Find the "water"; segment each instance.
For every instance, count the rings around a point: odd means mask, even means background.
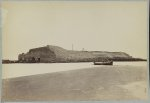
[[[114,62],[113,65],[123,65],[136,66],[147,66],[147,62],[145,61],[139,61],[135,62]]]
[[[48,63],[41,63],[37,64],[39,63],[33,64],[3,64],[2,67],[2,77],[3,79],[10,78],[25,76],[39,74],[49,73],[63,71],[73,70],[85,68],[95,67],[104,66],[102,65],[92,65],[94,64],[89,62],[87,63],[50,63],[52,64]],[[114,62],[113,65],[118,66],[116,65],[120,66],[124,65],[137,66],[146,66],[147,64],[147,62]]]

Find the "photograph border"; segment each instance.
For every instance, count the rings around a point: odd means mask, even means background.
[[[150,78],[149,73],[150,75],[149,64],[149,0],[3,0],[3,1],[1,0],[0,1],[0,5],[1,7],[1,3],[4,1],[19,2],[24,1],[29,1],[27,2],[32,1],[36,2],[39,1],[44,1],[42,2],[47,1],[45,2],[50,1],[69,1],[67,2],[76,1],[85,1],[83,2],[90,1],[96,1],[94,2],[101,1],[109,1],[107,2],[112,1],[128,1],[126,2],[135,1],[139,2],[142,1],[147,1],[147,27],[148,28],[147,31],[147,62],[148,70],[147,68],[148,72],[147,73],[148,77],[147,75],[148,79],[148,100],[144,101],[138,100],[125,100],[121,101],[123,100],[117,101],[36,101],[32,102],[34,101],[30,102],[8,102],[0,101],[3,103],[117,103],[115,102],[120,103],[150,103],[150,88],[149,90],[150,86]],[[2,21],[1,12],[2,12],[0,8],[0,43],[1,41],[0,48],[0,56],[1,60],[0,64],[1,62],[0,67],[0,99],[1,101],[2,89],[2,25],[1,27]]]

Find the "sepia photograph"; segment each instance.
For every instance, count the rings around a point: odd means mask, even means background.
[[[36,0],[38,1],[27,0],[17,1],[3,0],[1,4],[2,52],[2,71],[1,98],[2,102],[6,102],[51,101],[123,101],[140,100],[144,101],[148,100],[149,95],[149,81],[148,52],[148,0],[129,0],[113,1],[109,0],[105,1],[101,0],[97,1],[54,1],[46,0],[48,1]]]

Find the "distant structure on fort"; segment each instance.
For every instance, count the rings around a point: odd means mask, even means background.
[[[98,51],[81,51],[67,50],[57,46],[47,45],[47,46],[31,49],[26,53],[19,54],[18,59],[18,61],[23,63],[23,62],[27,63],[38,62],[45,63],[66,62],[86,62],[101,61],[106,58],[107,58],[114,61],[127,61],[134,60],[136,59],[126,53],[122,52],[114,52]]]

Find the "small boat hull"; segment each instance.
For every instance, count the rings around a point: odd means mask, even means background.
[[[111,61],[109,62],[94,62],[94,65],[113,65],[113,62]]]

